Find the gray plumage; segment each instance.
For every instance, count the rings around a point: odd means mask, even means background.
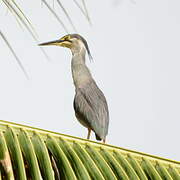
[[[99,89],[91,75],[91,74],[85,63],[85,55],[87,48],[87,44],[86,42],[86,46],[82,48],[77,48],[72,51],[73,55],[71,64],[72,74],[74,82],[76,94],[75,95],[74,102],[74,106],[75,114],[77,118],[81,124],[89,129],[93,130],[95,133],[97,141],[98,140],[105,140],[105,138],[108,132],[109,119],[109,115],[107,103],[104,95],[100,89]],[[88,49],[88,54],[90,54],[90,52]],[[83,40],[83,45],[85,40]]]
[[[87,51],[90,58],[91,58],[90,50],[86,41],[83,37],[77,34],[70,34],[63,37],[59,40],[48,42],[39,45],[57,45],[65,47],[71,49],[72,54],[72,58],[71,65],[72,75],[75,87],[75,91],[74,106],[75,114],[80,123],[88,129],[88,140],[92,129],[95,133],[97,140],[103,140],[104,143],[108,133],[109,119],[108,105],[107,104],[106,99],[102,91],[98,87],[85,63],[85,56]]]
[[[86,127],[92,129],[95,133],[97,141],[98,140],[104,140],[108,132],[109,116],[108,109],[105,97],[101,90],[100,90],[92,78],[91,82],[87,83],[81,87],[80,88],[76,88],[76,92],[74,100],[74,106],[75,114],[80,123]]]

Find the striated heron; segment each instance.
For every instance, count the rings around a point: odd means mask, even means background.
[[[105,97],[103,93],[98,87],[85,63],[85,58],[86,50],[90,58],[91,58],[90,50],[86,41],[83,37],[78,34],[68,34],[60,39],[53,41],[43,43],[38,45],[42,46],[51,45],[55,45],[65,47],[70,49],[72,53],[72,59],[71,63],[72,75],[75,87],[75,93],[74,104],[73,102],[76,117],[80,123],[88,129],[87,139],[91,138],[90,137],[91,130],[95,132],[96,140],[103,140],[104,144],[105,142],[108,131],[109,121],[109,115],[107,102]]]

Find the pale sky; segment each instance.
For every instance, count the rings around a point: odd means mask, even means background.
[[[180,77],[180,0],[134,0],[136,1],[126,0],[99,1],[93,0],[87,0],[87,5],[93,26],[89,25],[85,18],[74,4],[72,0],[66,1],[61,1],[69,12],[78,31],[88,42],[94,60],[91,64],[87,57],[87,64],[91,71],[97,83],[106,96],[108,102],[110,114],[110,120],[109,133],[107,137],[107,143],[125,148],[155,155],[176,160],[180,160],[180,146],[179,142],[180,130],[180,85],[179,81]],[[3,41],[0,41],[1,56],[0,67],[0,119],[45,129],[78,137],[86,138],[87,134],[87,130],[79,124],[75,117],[73,108],[74,88],[70,70],[71,54],[68,49],[53,46],[44,48],[51,61],[47,60],[37,45],[29,34],[24,28],[20,28],[13,16],[7,10],[4,6],[1,6],[0,16],[1,30],[7,37],[30,76],[30,80],[26,79],[9,50]],[[40,42],[58,39],[66,34],[62,27],[41,2],[27,1],[21,7],[28,16],[35,28],[39,37]],[[60,8],[55,3],[54,8],[61,18],[65,18]],[[71,26],[66,22],[70,33],[73,33]],[[53,7],[53,1],[48,1]],[[91,138],[95,140],[94,133]],[[18,0],[17,2],[22,3],[22,1]]]

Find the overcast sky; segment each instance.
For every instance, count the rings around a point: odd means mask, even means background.
[[[62,1],[69,12],[78,31],[88,42],[94,60],[91,64],[87,58],[87,64],[91,71],[97,83],[106,96],[108,102],[110,114],[110,122],[109,133],[107,137],[107,143],[126,148],[180,161],[180,146],[179,142],[180,130],[180,69],[180,0],[134,0],[114,0],[110,1],[106,0],[101,1],[91,0],[86,0],[92,23],[91,27],[85,18],[74,4],[72,0],[66,1]],[[1,6],[0,17],[1,29],[5,34],[21,60],[30,77],[30,81],[26,79],[9,50],[3,41],[0,41],[1,56],[0,67],[0,119],[37,127],[57,132],[85,138],[87,135],[87,130],[79,124],[75,117],[73,108],[74,88],[72,79],[70,66],[71,60],[71,52],[67,49],[52,46],[44,48],[51,61],[47,60],[29,34],[24,28],[20,28],[12,15],[4,6]],[[28,16],[35,28],[41,42],[58,39],[66,34],[62,27],[41,2],[33,1],[27,1],[21,7]],[[54,6],[55,11],[64,19],[64,15],[56,3]],[[69,32],[74,32],[66,20]],[[94,133],[91,138],[95,140]],[[53,1],[48,2],[53,6]]]

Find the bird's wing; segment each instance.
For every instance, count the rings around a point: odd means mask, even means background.
[[[104,139],[107,134],[108,130],[109,120],[109,115],[107,103],[104,95],[100,89],[98,87],[94,81],[92,81],[84,86],[76,89],[76,93],[74,101],[74,106],[75,112],[77,116],[81,117],[81,120],[85,121],[86,124],[93,130],[94,130],[97,135],[102,139]]]

